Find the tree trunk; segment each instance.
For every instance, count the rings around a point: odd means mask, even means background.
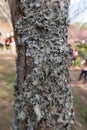
[[[67,42],[68,22],[68,14],[69,0],[13,0],[9,0],[9,2],[12,18],[13,25],[15,36],[17,52],[17,79],[15,89],[15,98],[14,115],[13,130],[71,130],[73,123],[73,106],[71,92],[69,72],[69,68],[70,56],[71,50]]]

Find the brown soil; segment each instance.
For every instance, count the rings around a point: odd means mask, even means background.
[[[80,73],[81,73],[81,70],[78,68],[72,68],[70,69],[71,77],[71,83],[73,90],[79,97],[84,103],[87,107],[87,82],[85,83],[84,84],[84,79],[83,79],[80,81],[78,81]]]
[[[78,94],[78,96],[87,107],[87,81],[86,83],[82,83],[84,82],[84,79],[83,79],[80,81],[78,81],[80,73],[81,73],[81,69],[79,68],[75,68],[77,67],[73,68],[74,67],[71,68],[70,69],[71,83],[72,89],[77,96]],[[79,121],[75,121],[75,124],[73,130],[87,130],[87,127],[80,122]]]

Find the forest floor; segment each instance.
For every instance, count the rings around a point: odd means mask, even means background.
[[[13,110],[13,103],[14,99],[13,92],[13,88],[15,80],[15,55],[10,53],[11,52],[7,53],[1,53],[1,50],[0,52],[0,130],[12,130],[10,129],[11,127],[12,122]]]
[[[13,93],[13,88],[15,80],[15,57],[17,57],[13,54],[9,53],[0,53],[0,130],[11,130],[12,119],[13,111],[13,102],[14,98]],[[78,68],[70,68],[71,82],[72,90],[73,90],[75,111],[76,115],[76,124],[74,130],[87,130],[87,83],[85,84],[81,83],[84,81],[78,81],[78,78],[81,70]]]
[[[84,103],[87,107],[87,82],[85,83],[84,84],[84,79],[83,79],[79,81],[78,81],[80,73],[81,73],[81,69],[77,67],[76,68],[72,68],[70,69],[71,75],[71,82],[73,89],[73,90],[80,98]]]
[[[75,108],[76,121],[75,130],[87,130],[87,82],[85,83],[84,84],[84,79],[83,79],[80,81],[78,81],[80,73],[81,73],[81,69],[78,67],[73,67],[75,68],[71,67],[70,69],[71,83],[72,88],[74,97],[74,108],[75,106],[74,110]]]

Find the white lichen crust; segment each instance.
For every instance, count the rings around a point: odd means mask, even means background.
[[[18,0],[17,8],[20,10],[16,10],[14,23],[14,27],[15,35],[17,50],[17,79],[15,89],[15,98],[14,115],[13,130],[71,130],[73,123],[73,105],[71,93],[71,88],[70,84],[69,71],[70,58],[71,50],[69,44],[67,43],[68,21],[68,9],[70,0]]]

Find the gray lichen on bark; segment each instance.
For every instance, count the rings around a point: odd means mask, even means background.
[[[19,0],[18,3],[17,8],[14,14],[13,19],[15,36],[17,49],[17,84],[15,87],[15,100],[14,115],[13,130],[67,130],[71,130],[73,123],[73,104],[72,100],[70,83],[69,72],[70,56],[71,50],[67,42],[68,22],[68,9],[70,0]]]

